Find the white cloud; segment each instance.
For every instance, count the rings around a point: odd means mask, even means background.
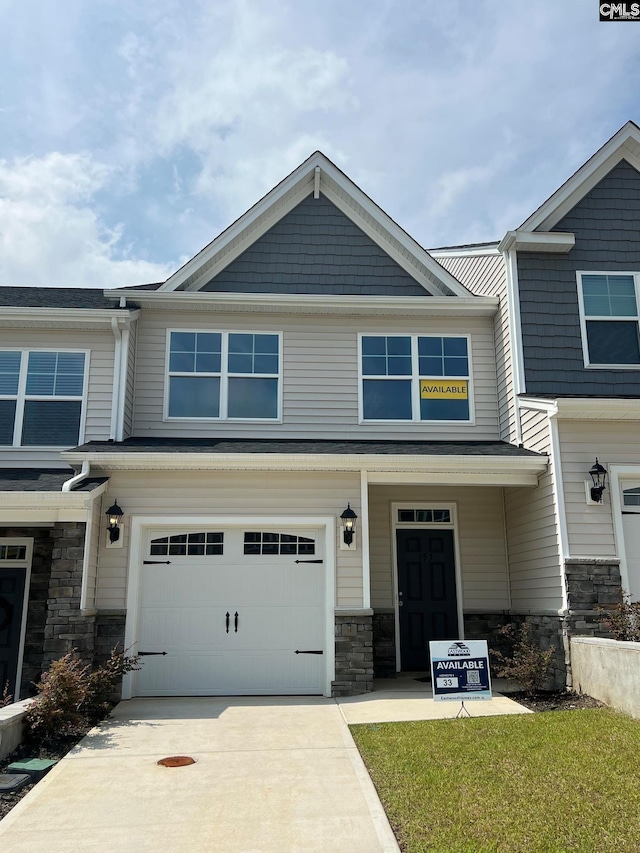
[[[5,160],[0,161],[0,280],[2,284],[33,286],[61,286],[105,288],[165,279],[170,271],[166,266],[133,258],[130,249],[123,243],[123,226],[106,228],[93,207],[96,193],[114,176],[113,169],[87,155],[66,155],[54,152],[41,158],[22,158],[9,162]]]

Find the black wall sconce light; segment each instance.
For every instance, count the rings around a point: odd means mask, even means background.
[[[590,490],[591,500],[596,503],[601,503],[603,493],[606,488],[606,480],[607,472],[605,468],[599,463],[597,457],[595,462],[589,471],[593,484]]]
[[[344,543],[348,546],[352,545],[355,531],[355,523],[358,517],[356,513],[350,508],[350,502],[347,507],[342,513],[340,517],[342,521],[343,529],[343,537]]]
[[[120,536],[120,522],[124,514],[123,510],[117,505],[117,499],[110,508],[106,512],[108,523],[109,539],[112,544],[118,541]]]

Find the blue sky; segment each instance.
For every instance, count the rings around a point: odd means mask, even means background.
[[[109,287],[163,280],[319,147],[424,247],[497,239],[519,224],[629,118],[640,122],[640,24],[598,22],[598,0],[531,0],[524,4],[491,0],[241,0],[0,0],[3,49],[0,59],[0,284]]]

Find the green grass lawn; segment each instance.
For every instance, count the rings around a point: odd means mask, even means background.
[[[408,853],[502,853],[580,851],[584,853],[638,853],[640,849],[640,722],[607,709],[599,709],[466,719],[351,726],[351,730],[379,794],[402,850]]]

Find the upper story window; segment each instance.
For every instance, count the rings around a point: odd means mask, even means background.
[[[579,273],[578,278],[584,353],[586,366],[627,367],[640,365],[640,346],[638,282],[639,276],[634,274],[605,274]]]
[[[471,422],[469,338],[465,336],[361,335],[361,421],[438,421]]]
[[[85,394],[85,375],[86,353],[74,351],[50,351],[36,350],[30,351],[0,350],[0,446],[37,446],[70,447],[79,444]]]
[[[280,412],[280,335],[276,333],[246,333],[173,330],[169,332],[168,346],[167,417],[172,418],[278,420]]]

